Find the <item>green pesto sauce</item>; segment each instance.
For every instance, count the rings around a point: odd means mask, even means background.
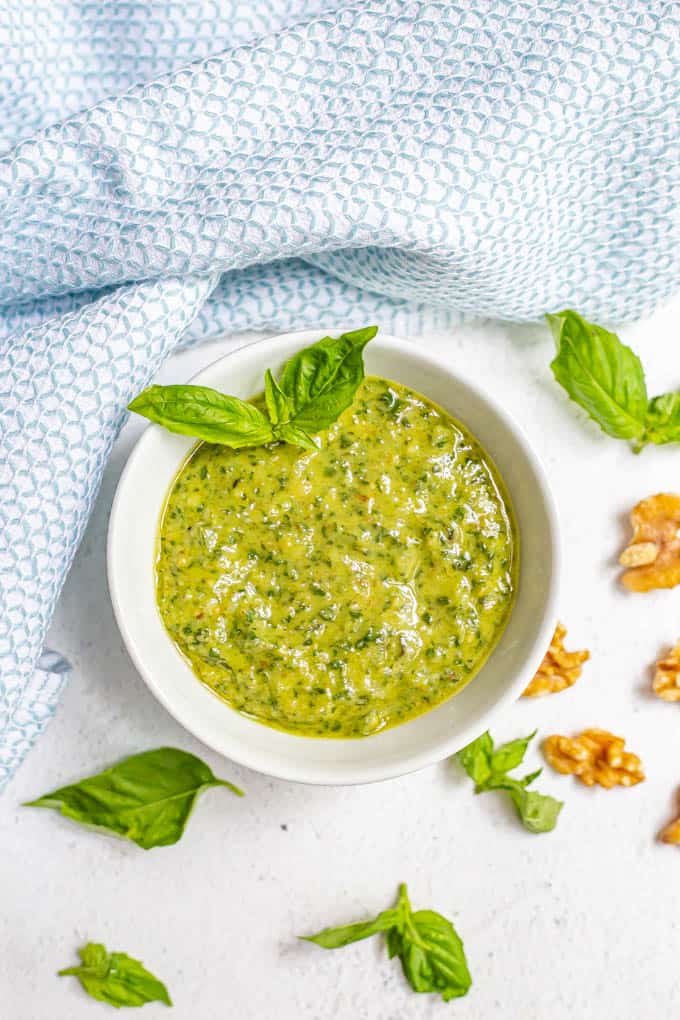
[[[321,449],[313,453],[285,444],[237,450],[203,443],[196,447],[174,481],[161,521],[157,567],[157,599],[164,625],[200,680],[242,714],[287,731],[316,737],[362,737],[413,718],[460,691],[480,668],[507,622],[515,587],[517,545],[509,502],[487,456],[462,426],[427,399],[399,384],[368,376],[351,406],[321,438]]]

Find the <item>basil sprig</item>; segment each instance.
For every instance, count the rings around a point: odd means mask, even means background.
[[[648,399],[644,369],[638,356],[614,334],[586,320],[573,310],[566,310],[546,317],[557,343],[557,354],[551,365],[554,376],[567,392],[609,436],[630,441],[636,453],[649,443],[660,444],[680,441],[680,392],[669,393]]]
[[[227,396],[212,388],[194,385],[175,385],[161,386],[155,385],[146,389],[129,405],[129,409],[161,425],[170,431],[202,439],[208,442],[226,445],[234,448],[261,445],[274,439],[271,425],[265,416],[255,405],[231,396]]]
[[[241,797],[242,791],[227,781],[215,777],[209,767],[197,757],[180,749],[165,747],[134,755],[98,774],[71,785],[60,788],[25,805],[31,807],[51,808],[81,824],[105,830],[132,841],[144,849],[171,845],[180,840],[199,793],[212,787],[225,787]]]
[[[170,431],[199,438],[211,443],[237,448],[257,446],[281,440],[310,450],[318,447],[312,435],[328,428],[351,403],[364,377],[363,348],[377,334],[377,327],[371,326],[336,337],[326,337],[299,352],[286,362],[277,381],[269,369],[265,375],[265,413],[251,403],[207,387],[191,385],[150,386],[130,403],[129,409],[161,425]]]
[[[524,827],[530,832],[535,834],[552,831],[556,825],[563,803],[550,796],[526,789],[541,774],[542,768],[518,780],[506,774],[522,763],[528,746],[536,731],[526,737],[517,739],[495,748],[492,737],[487,731],[456,754],[456,759],[475,783],[475,793],[497,790],[504,790],[510,798]]]
[[[380,933],[385,933],[389,958],[399,957],[406,978],[415,992],[440,994],[445,1001],[466,995],[472,983],[462,942],[451,922],[440,914],[429,910],[412,911],[405,884],[400,884],[396,906],[384,911],[371,920],[334,928],[327,928],[317,934],[301,937],[325,949],[336,949]]]
[[[102,944],[89,943],[77,952],[81,960],[81,965],[66,968],[58,972],[58,976],[76,976],[85,990],[92,998],[118,1008],[127,1007],[139,1007],[154,1001],[159,1001],[169,1006],[173,1005],[165,985],[147,970],[140,962],[124,953],[109,953]]]

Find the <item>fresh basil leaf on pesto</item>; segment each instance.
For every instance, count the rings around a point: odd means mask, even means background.
[[[165,747],[134,755],[100,773],[54,791],[26,804],[25,806],[55,809],[64,816],[84,825],[108,831],[133,842],[145,849],[174,844],[180,839],[198,796],[210,787],[224,787],[242,797],[242,791],[227,781],[215,777],[209,767],[197,757],[180,749]]]
[[[308,433],[300,426],[293,423],[282,423],[275,426],[276,438],[295,446],[310,450],[314,450],[318,449],[320,445],[318,441]]]
[[[194,437],[235,448],[250,446],[258,446],[273,440],[272,425],[255,405],[204,386],[184,385],[158,386],[154,385],[145,390],[129,404],[129,409],[161,425],[170,431]]]
[[[377,327],[369,327],[341,335],[338,339],[327,337],[299,352],[284,365],[277,386],[278,393],[283,394],[286,402],[285,417],[281,415],[282,402],[277,398],[278,422],[294,424],[311,434],[326,429],[352,404],[357,390],[364,377],[363,352],[366,345],[377,333]]]
[[[563,803],[550,796],[526,789],[541,775],[541,768],[519,779],[508,776],[508,772],[522,763],[530,741],[537,735],[535,731],[528,736],[507,743],[496,748],[490,734],[486,732],[455,755],[456,759],[474,782],[476,793],[498,790],[504,791],[510,798],[524,827],[530,832],[535,834],[552,831],[555,827]]]
[[[328,928],[316,934],[302,938],[326,949],[336,949],[379,933],[386,935],[389,958],[399,957],[405,977],[415,992],[439,994],[446,1001],[466,995],[472,983],[462,942],[451,922],[439,913],[428,910],[412,911],[405,883],[400,884],[397,905],[379,914],[375,919],[335,928]]]
[[[363,379],[351,403],[318,441],[296,424],[276,423],[276,430],[299,430],[287,442],[236,451],[209,444],[199,445],[182,466],[168,494],[160,524],[155,594],[163,624],[199,680],[237,711],[260,722],[301,735],[344,739],[364,737],[417,716],[464,689],[490,654],[509,616],[516,586],[517,555],[512,508],[493,465],[474,438],[449,414],[406,386],[371,376]],[[288,412],[269,375],[269,398],[274,416]],[[301,364],[287,383],[293,392]]]
[[[168,1006],[173,1006],[166,986],[143,966],[140,961],[120,952],[109,953],[102,944],[89,943],[78,951],[81,961],[80,965],[62,969],[57,976],[73,976],[78,978],[83,988],[92,998],[118,1008],[129,1007],[140,1007],[157,1000]]]
[[[377,333],[377,327],[368,327],[335,338],[327,337],[297,353],[284,365],[278,383],[269,369],[265,375],[265,415],[255,404],[222,393],[210,387],[193,385],[150,386],[131,402],[127,408],[172,431],[236,449],[263,445],[275,441],[282,441],[308,449],[317,447],[312,434],[328,428],[351,403],[364,377],[362,350]]]
[[[595,324],[589,322],[572,309],[546,316],[557,345],[557,354],[551,365],[555,378],[564,388],[572,400],[579,404],[608,435],[630,441],[637,453],[648,443],[661,444],[680,441],[680,393],[672,392],[648,399],[644,370],[639,357],[614,334]]]
[[[291,410],[288,399],[276,381],[270,369],[267,369],[265,375],[265,399],[267,410],[270,420],[273,425],[288,421],[290,417]]]

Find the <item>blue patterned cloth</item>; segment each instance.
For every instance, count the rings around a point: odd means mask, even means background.
[[[46,629],[97,491],[102,469],[129,402],[176,346],[225,330],[335,324],[360,325],[369,317],[404,332],[467,314],[527,320],[568,304],[597,319],[634,318],[677,289],[680,276],[678,227],[680,58],[679,6],[650,0],[376,0],[352,4],[320,0],[4,0],[0,14],[0,206],[0,786],[10,776],[54,709],[68,664],[42,649]]]

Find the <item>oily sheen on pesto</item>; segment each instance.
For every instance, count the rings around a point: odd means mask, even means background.
[[[442,409],[400,384],[367,376],[353,403],[320,438],[320,449],[306,451],[283,443],[237,450],[203,443],[196,447],[173,483],[161,520],[157,566],[157,600],[165,627],[199,679],[237,710],[261,722],[298,734],[341,738],[362,737],[413,718],[460,691],[478,671],[500,635],[513,602],[518,545],[509,501],[488,457],[468,432]]]

